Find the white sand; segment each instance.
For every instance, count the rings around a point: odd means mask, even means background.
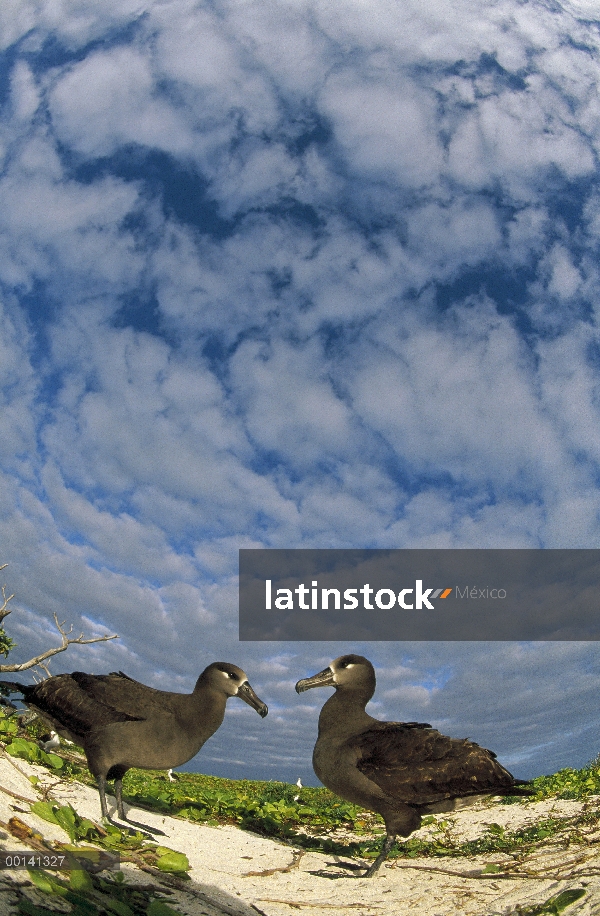
[[[339,860],[336,856],[311,853],[295,855],[294,848],[233,827],[209,827],[129,807],[128,817],[164,831],[158,842],[186,854],[191,864],[189,885],[196,895],[176,891],[168,902],[190,916],[295,916],[334,916],[338,913],[360,916],[457,916],[506,916],[524,907],[545,902],[550,897],[569,888],[586,888],[585,896],[565,910],[566,914],[600,914],[600,829],[597,824],[579,831],[580,842],[567,843],[568,835],[555,835],[520,859],[502,854],[465,858],[421,858],[388,863],[373,880],[361,878],[342,866],[354,860]],[[484,833],[487,824],[494,823],[513,829],[552,815],[571,816],[583,810],[582,802],[544,802],[505,806],[486,803],[436,818],[447,827],[427,827],[413,836],[430,836],[437,829],[450,830],[455,837],[473,838]],[[4,755],[0,757],[0,786],[34,801],[40,797],[27,778],[31,773],[40,777],[42,784],[55,783],[50,798],[63,803],[70,802],[80,815],[99,820],[99,799],[96,790],[78,783],[57,782],[44,770]],[[5,823],[15,815],[50,840],[68,841],[63,830],[29,813],[28,805],[0,790],[0,820]],[[126,863],[122,865],[128,880],[149,884],[150,876]],[[16,840],[0,829],[0,846],[7,849],[25,848]],[[6,894],[0,900],[0,916],[14,912]],[[480,874],[487,863],[495,863],[503,869],[502,874]],[[594,811],[599,803],[597,797],[588,804]]]

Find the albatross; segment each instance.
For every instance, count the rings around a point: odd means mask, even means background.
[[[313,764],[316,775],[327,788],[344,799],[381,815],[385,822],[386,836],[380,853],[365,873],[365,877],[373,877],[387,857],[397,835],[406,837],[419,828],[423,814],[454,810],[464,804],[489,795],[529,795],[524,782],[516,779],[497,761],[495,754],[466,739],[455,739],[443,735],[426,723],[380,721],[368,715],[364,708],[374,694],[376,683],[375,671],[369,659],[355,654],[339,656],[318,674],[298,681],[295,690],[299,693],[312,688],[330,686],[336,691],[325,703],[320,713],[318,737],[313,754]]]
[[[92,675],[81,672],[53,676],[35,685],[22,685],[14,682],[0,681],[0,686],[12,693],[21,693],[25,704],[46,720],[59,735],[73,741],[84,749],[90,771],[97,780],[102,816],[110,820],[106,799],[106,782],[113,779],[118,816],[127,822],[122,797],[122,778],[130,767],[168,770],[188,762],[223,723],[227,698],[238,696],[265,718],[269,709],[255,693],[242,669],[230,663],[216,662],[208,666],[199,677],[191,695],[157,690],[134,680],[122,672],[113,672],[107,675]]]
[[[59,747],[60,747],[60,740],[58,735],[53,729],[49,734],[40,736],[39,743],[41,747],[45,752],[49,752]]]

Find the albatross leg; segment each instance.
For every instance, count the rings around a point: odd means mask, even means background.
[[[98,776],[97,779],[100,798],[101,810],[102,817],[106,819],[110,823],[117,827],[123,828],[124,825],[122,825],[113,820],[109,814],[106,797],[107,782],[105,776]],[[121,785],[119,781],[119,787],[115,782],[115,795],[117,803],[117,809],[119,816],[125,819],[121,794]]]
[[[127,820],[123,805],[122,794],[122,778],[116,778],[114,784],[115,796],[118,816],[122,819]]]
[[[125,814],[122,797],[122,777],[115,779],[114,785],[118,816],[129,825],[132,825],[151,835],[167,835],[162,831],[156,827],[152,827],[132,820]]]
[[[164,832],[156,828],[151,828],[147,825],[131,821],[125,815],[122,798],[122,779],[115,780],[115,795],[118,816],[123,819],[126,823],[122,824],[116,821],[109,815],[106,797],[107,782],[105,776],[98,776],[97,780],[100,798],[101,810],[102,817],[106,819],[112,825],[120,829],[126,829],[131,833],[135,833],[131,825],[141,830],[149,839],[155,834],[165,835]]]
[[[370,867],[368,868],[363,877],[373,877],[387,857],[395,841],[395,834],[388,834],[384,842],[380,853]]]
[[[98,784],[98,788],[100,797],[101,811],[102,817],[109,819],[107,804],[106,799],[106,780],[104,776],[98,776],[97,780]]]

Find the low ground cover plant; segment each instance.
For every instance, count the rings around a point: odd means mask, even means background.
[[[305,787],[299,790],[296,785],[275,781],[234,780],[194,773],[178,773],[177,782],[170,782],[162,771],[132,769],[124,777],[124,797],[126,802],[205,824],[232,824],[303,848],[368,858],[378,854],[384,825],[378,816],[342,800],[324,788]],[[529,846],[580,822],[588,826],[600,819],[598,806],[589,807],[577,818],[555,817],[537,821],[534,826],[510,831],[492,823],[484,835],[472,841],[457,842],[448,831],[443,817],[426,817],[422,823],[436,825],[437,829],[429,839],[414,837],[396,843],[391,856],[460,856],[516,850]],[[73,746],[57,749],[58,753],[47,754],[37,745],[36,737],[42,727],[39,721],[20,729],[15,718],[0,711],[0,740],[5,741],[7,753],[45,766],[58,776],[93,782],[79,749]],[[528,804],[548,798],[587,800],[600,794],[600,757],[581,769],[566,768],[555,774],[535,778],[531,784],[535,794],[529,799],[507,797],[495,804]]]

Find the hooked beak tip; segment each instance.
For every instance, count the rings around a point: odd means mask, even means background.
[[[312,688],[323,686],[336,686],[334,680],[334,673],[331,668],[327,668],[312,677],[305,678],[298,681],[295,686],[295,689],[298,694]]]
[[[246,681],[241,686],[238,691],[238,696],[245,702],[257,711],[259,715],[263,718],[268,714],[268,707],[256,694],[248,682]]]

